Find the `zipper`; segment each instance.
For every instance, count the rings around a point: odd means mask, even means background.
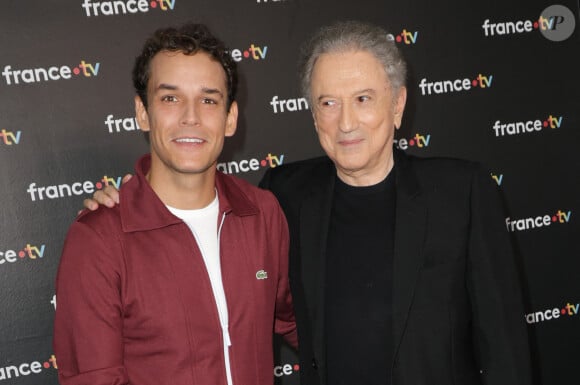
[[[231,340],[229,330],[229,314],[228,317],[228,324],[224,325],[220,324],[222,330],[223,342],[224,365],[228,366],[230,370],[226,370],[226,381],[228,385],[233,385],[233,382],[231,370],[231,363],[229,355],[229,348],[231,345]],[[218,255],[220,258],[220,266],[221,264],[221,234],[222,228],[224,224],[227,212],[223,212],[218,230],[217,238],[218,244]],[[224,319],[223,315],[220,312],[220,307],[218,306],[218,310],[219,320]],[[225,286],[224,288],[224,296],[225,294]],[[227,305],[227,297],[226,299],[226,307]],[[223,285],[223,278],[222,279],[222,287]]]

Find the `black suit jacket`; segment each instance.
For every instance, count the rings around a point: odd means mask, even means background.
[[[393,347],[393,362],[384,363],[392,367],[392,385],[460,385],[483,384],[527,385],[531,384],[528,343],[519,280],[497,189],[489,175],[481,171],[476,163],[449,159],[420,159],[395,150],[396,190],[396,216],[393,297]],[[336,169],[327,156],[285,165],[268,170],[261,183],[262,187],[269,189],[276,195],[287,217],[290,231],[290,280],[299,332],[299,356],[302,385],[326,385],[324,315],[326,243]],[[358,364],[353,356],[353,366]]]

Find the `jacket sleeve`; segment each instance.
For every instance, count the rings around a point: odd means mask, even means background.
[[[80,222],[75,222],[71,227],[67,236],[60,262],[56,283],[57,305],[54,327],[54,337],[53,344],[58,364],[59,380],[61,385],[117,385],[130,384],[123,364],[122,321],[123,314],[121,292],[122,260],[117,242],[114,238],[103,239],[95,230]]]
[[[478,352],[483,383],[487,385],[509,384],[514,385],[531,385],[531,370],[527,331],[524,316],[522,291],[514,253],[505,224],[500,195],[497,187],[487,173],[478,169],[472,180],[471,193],[471,213],[467,283],[472,305],[474,336]]]
[[[276,222],[274,227],[278,233],[271,238],[278,241],[274,246],[279,264],[279,272],[276,299],[275,318],[274,332],[281,335],[293,348],[298,349],[298,339],[295,319],[289,283],[288,272],[289,240],[289,233],[286,219],[278,203],[276,201],[276,213],[273,220]]]

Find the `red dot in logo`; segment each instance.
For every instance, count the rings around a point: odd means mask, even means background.
[[[103,187],[101,182],[98,182],[94,185],[98,188],[96,189],[101,189]]]
[[[544,121],[543,123],[543,127],[546,127],[544,128],[548,127],[548,121]]]
[[[267,165],[267,161],[265,160],[261,160],[260,164],[261,164],[262,167],[265,167]]]
[[[566,314],[566,309],[564,308],[562,309],[561,310],[561,314]]]
[[[415,144],[415,142],[412,138],[410,141],[409,139],[409,144],[410,146],[414,146]]]
[[[474,86],[474,87],[478,85],[478,84],[477,80],[472,80],[472,86]]]
[[[396,40],[399,44],[402,40],[402,38],[399,34],[396,38]]]
[[[152,8],[156,8],[157,6],[157,5],[156,1],[152,1],[151,0],[150,5]]]
[[[243,54],[245,58],[248,58],[250,54],[249,55],[249,51],[245,50]]]
[[[299,365],[298,364],[294,364],[293,368],[295,372],[296,371],[299,371]]]
[[[75,75],[79,75],[80,73],[80,69],[77,67],[76,66],[73,70],[73,72]]]
[[[20,258],[24,258],[26,254],[25,253],[22,249],[18,254]]]
[[[536,21],[533,23],[533,27],[534,29],[538,29],[539,25],[538,21]]]
[[[552,222],[556,222],[557,220],[557,216],[552,216]]]
[[[43,364],[44,368],[48,369],[50,366],[51,365],[47,362],[44,362]]]

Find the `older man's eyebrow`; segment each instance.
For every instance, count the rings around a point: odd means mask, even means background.
[[[376,92],[377,91],[373,88],[367,88],[365,89],[358,90],[354,92],[353,92],[351,96],[354,96],[362,94],[375,94]],[[333,98],[336,97],[330,94],[322,94],[316,99],[319,101],[326,98]]]

